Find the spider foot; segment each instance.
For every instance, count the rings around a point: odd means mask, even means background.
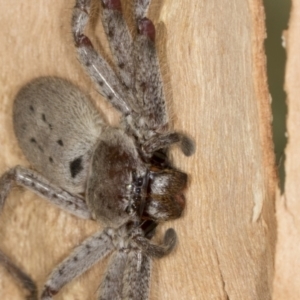
[[[143,18],[138,20],[138,30],[139,34],[143,35],[147,37],[153,42],[155,41],[155,27],[152,21],[149,19],[145,17]]]
[[[175,230],[173,228],[169,228],[165,233],[163,244],[164,248],[165,246],[166,252],[165,250],[165,255],[169,254],[174,248],[176,246],[177,240],[177,236]]]

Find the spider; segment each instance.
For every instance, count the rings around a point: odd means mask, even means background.
[[[54,269],[46,282],[41,295],[41,300],[50,300],[66,284],[83,273],[98,261],[112,253],[109,265],[100,286],[98,299],[149,299],[149,292],[151,263],[153,258],[160,258],[168,254],[174,249],[177,238],[175,231],[171,228],[166,231],[161,245],[150,242],[159,223],[180,217],[185,206],[184,190],[187,183],[187,175],[173,167],[168,155],[169,146],[177,142],[186,156],[193,154],[195,145],[188,137],[180,133],[170,131],[163,88],[155,45],[155,27],[146,15],[151,0],[134,0],[133,11],[137,29],[136,37],[132,38],[123,16],[120,0],[102,0],[102,12],[101,17],[115,63],[113,67],[100,55],[96,52],[90,40],[84,33],[90,17],[91,0],[76,0],[72,20],[73,38],[80,62],[100,92],[122,115],[119,127],[114,128],[104,122],[88,96],[67,80],[56,77],[41,77],[30,82],[19,91],[14,102],[13,116],[14,130],[21,148],[34,170],[17,166],[3,174],[0,180],[0,204],[2,208],[9,192],[14,184],[26,187],[59,207],[76,216],[105,223],[105,229],[89,237]],[[37,299],[37,289],[30,277],[16,266],[4,253],[0,252],[0,260],[23,284],[30,293],[27,299]]]

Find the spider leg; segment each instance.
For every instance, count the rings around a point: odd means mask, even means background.
[[[123,283],[123,295],[122,299],[139,300],[145,300],[149,299],[150,276],[151,274],[151,258],[143,254],[143,252],[139,250],[133,249],[128,254],[128,258],[124,274]]]
[[[71,213],[81,218],[90,219],[91,215],[83,199],[72,195],[65,191],[53,185],[46,179],[37,173],[31,170],[18,166],[14,167],[16,168],[11,169],[2,175],[0,179],[0,212],[4,204],[6,199],[10,191],[15,183],[24,187],[28,188],[34,192],[50,201],[50,202]],[[16,278],[17,278],[30,293],[27,298],[29,300],[37,300],[37,290],[35,285],[31,278],[14,264],[7,256],[0,251],[0,263]]]
[[[20,269],[0,250],[0,264],[4,266],[7,271],[22,284],[22,285],[29,293],[26,298],[28,300],[37,300],[37,289],[36,285],[32,279],[31,280],[30,276],[25,273]]]
[[[64,190],[52,184],[45,178],[36,172],[29,169],[24,168],[20,166],[17,166],[4,173],[0,179],[0,212],[8,195],[8,194],[15,183],[22,186],[27,188],[46,199],[57,206],[78,217],[86,219],[91,219],[91,215],[87,206],[83,199],[79,197],[72,195]]]
[[[148,131],[163,132],[168,127],[168,119],[165,102],[165,98],[158,60],[155,47],[155,27],[151,20],[145,17],[141,18],[136,18],[138,33],[134,41],[133,53],[135,69],[134,78],[135,83],[134,88],[137,104],[135,105],[139,107],[139,116],[140,122],[139,126],[144,127],[144,129]],[[139,9],[137,17],[138,16],[142,15]]]
[[[173,132],[171,133],[163,134],[156,136],[154,136],[148,140],[143,144],[142,148],[146,156],[151,156],[157,150],[167,148],[172,144],[180,142],[180,147],[183,153],[187,156],[189,156],[193,154],[195,150],[195,146],[193,141],[188,137],[187,136],[177,132]]]
[[[143,253],[148,256],[154,258],[161,258],[164,256],[169,254],[174,248],[176,244],[177,240],[177,236],[175,230],[171,228],[170,228],[166,231],[162,245],[157,245],[153,244],[146,238],[140,235],[139,235],[132,237],[133,240]]]
[[[104,278],[102,282],[100,287],[99,300],[110,300],[112,299],[117,300],[121,300],[122,298],[123,275],[127,260],[128,255],[127,252],[121,249],[113,254],[108,267]]]
[[[44,287],[43,294],[42,292],[41,300],[51,300],[53,296],[57,294],[62,287],[73,279],[77,277],[82,274],[94,265],[98,261],[104,257],[115,248],[112,241],[114,230],[107,228],[103,232],[99,232],[88,238],[80,245],[74,249],[74,251],[63,261],[57,266],[49,277]]]
[[[121,79],[124,85],[128,88],[132,88],[133,71],[132,50],[132,37],[123,16],[122,11],[121,4],[120,0],[101,0],[103,5],[102,21],[110,46],[115,62],[118,67],[118,71]]]
[[[96,52],[89,38],[83,33],[89,20],[91,7],[91,0],[77,0],[73,11],[72,24],[72,30],[75,44],[80,62],[85,68],[88,74],[96,84],[100,93],[106,97],[115,108],[122,112],[123,115],[128,115],[130,112],[130,108],[124,100],[127,94],[123,85],[105,59]]]
[[[136,19],[140,19],[145,17],[149,7],[151,0],[135,0],[134,3],[134,14]]]

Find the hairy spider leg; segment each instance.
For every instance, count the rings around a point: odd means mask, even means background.
[[[17,282],[21,283],[23,287],[24,288],[28,291],[28,295],[26,296],[26,300],[37,300],[37,286],[29,275],[25,273],[11,261],[11,259],[7,256],[0,250],[0,262],[11,275],[16,279],[17,279]]]
[[[83,199],[72,195],[62,189],[55,186],[42,176],[36,172],[19,166],[17,166],[2,175],[0,179],[0,212],[5,204],[5,201],[9,193],[15,184],[27,188],[64,210],[78,217],[85,219],[91,219],[91,215]],[[30,277],[30,276],[25,273],[10,260],[5,254],[0,251],[0,262],[23,286],[23,287],[29,291],[29,296],[26,298],[32,300],[37,300],[37,289],[35,284]]]
[[[84,35],[84,31],[89,20],[91,7],[91,0],[77,0],[73,11],[72,22],[72,28],[73,36],[79,59],[88,74],[95,83],[100,93],[107,98],[110,103],[124,115],[130,115],[131,109],[124,99],[128,98],[127,93],[123,84],[103,57],[97,53],[88,37]]]
[[[113,238],[114,230],[107,227],[104,231],[98,232],[92,236],[86,239],[82,244],[75,248],[71,254],[56,267],[47,280],[43,290],[41,300],[50,300],[53,296],[57,294],[61,288],[72,280],[80,275],[86,271],[94,265],[98,261],[104,257],[108,254],[114,249]]]
[[[1,176],[0,181],[0,208],[1,210],[8,195],[14,184],[22,186],[29,189],[60,208],[78,217],[85,219],[91,219],[91,215],[85,202],[81,197],[75,196],[60,188],[52,184],[45,178],[38,173],[34,171],[20,166],[16,166],[5,173]]]
[[[132,55],[132,48],[133,44],[132,37],[129,30],[124,18],[123,14],[120,0],[101,0],[103,6],[103,10],[101,16],[102,23],[108,40],[111,51],[113,55],[114,61],[117,67],[117,72],[122,82],[125,86],[127,90],[132,90],[133,84],[133,71],[134,71]]]

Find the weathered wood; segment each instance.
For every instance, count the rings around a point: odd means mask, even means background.
[[[300,141],[300,107],[299,103],[300,87],[300,43],[299,39],[300,29],[300,5],[299,1],[292,1],[292,8],[288,30],[284,33],[287,56],[287,61],[285,83],[285,89],[287,93],[288,114],[287,119],[287,123],[288,143],[285,152],[286,157],[285,166],[285,172],[286,176],[283,195],[277,194],[276,213],[278,225],[278,235],[276,251],[274,289],[273,300],[289,299],[300,299],[300,288],[299,283],[300,277],[299,273],[300,265],[300,253],[299,249],[300,241],[300,191],[299,187],[300,177],[300,161],[299,157]]]
[[[160,231],[173,226],[179,235],[178,248],[172,255],[154,263],[151,299],[270,299],[273,269],[274,244],[275,240],[274,193],[276,182],[270,124],[271,120],[269,95],[267,90],[263,42],[265,34],[262,4],[260,0],[224,0],[154,1],[149,14],[157,26],[160,56],[175,128],[184,131],[195,138],[197,146],[196,155],[187,159],[175,148],[173,154],[177,165],[191,176],[190,185],[186,195],[187,208],[183,218],[163,225]],[[30,79],[43,75],[56,75],[70,79],[89,91],[105,112],[112,111],[96,92],[77,61],[70,33],[70,17],[74,1],[68,0],[55,2],[48,0],[23,2],[13,0],[0,2],[0,26],[2,32],[0,48],[1,72],[0,143],[1,147],[0,166],[1,173],[17,164],[27,164],[18,147],[12,130],[11,111],[14,96],[19,88]],[[48,273],[72,248],[98,228],[94,223],[78,220],[53,207],[29,192],[14,191],[10,196],[0,219],[0,246],[42,286]],[[62,290],[54,299],[94,299],[107,261],[104,261]],[[1,267],[0,272],[0,299],[23,299],[22,293]],[[97,35],[102,36],[101,27],[97,25]]]

